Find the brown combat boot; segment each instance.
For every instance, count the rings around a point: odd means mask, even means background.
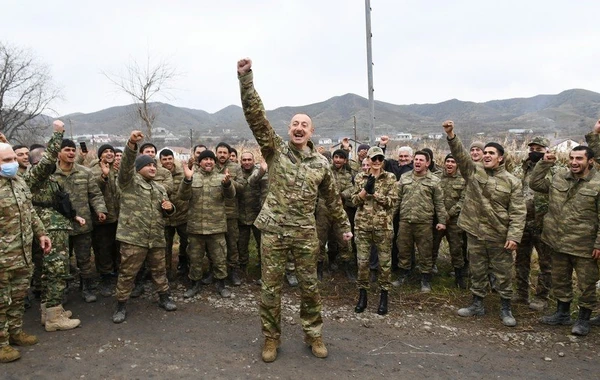
[[[315,357],[320,358],[326,358],[328,355],[328,351],[322,339],[322,337],[311,337],[307,335],[306,334],[304,341],[307,345],[311,347],[312,352]]]
[[[268,337],[266,337],[262,352],[262,360],[267,363],[275,361],[277,357],[277,350],[280,344],[280,340]]]
[[[18,333],[14,334],[10,334],[9,341],[12,345],[13,344],[20,346],[30,346],[34,345],[38,343],[38,338],[34,335],[30,335],[22,331]]]
[[[0,363],[6,363],[14,361],[20,358],[21,357],[20,352],[9,345],[5,345],[0,348]]]
[[[61,305],[56,307],[47,308],[47,316],[45,326],[45,330],[49,332],[60,330],[69,330],[78,327],[81,323],[79,319],[69,319],[66,315]]]
[[[42,303],[40,304],[41,316],[41,325],[45,327],[47,313],[46,310],[46,303]],[[68,310],[64,310],[64,307],[63,309],[63,313],[65,316],[65,317],[69,318],[72,316],[72,312]],[[61,307],[62,309],[62,304]]]

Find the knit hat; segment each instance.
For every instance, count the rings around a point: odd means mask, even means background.
[[[484,144],[483,142],[478,141],[474,141],[470,146],[469,150],[475,147],[480,148],[478,149],[483,150],[485,145]]]
[[[143,144],[142,144],[139,149],[139,153],[143,153],[144,149],[148,147],[153,147],[155,151],[155,153],[159,151],[158,150],[157,148],[154,144],[147,142]]]
[[[453,155],[450,153],[446,155],[444,159],[444,162],[449,159],[449,158],[454,159]]]
[[[215,161],[216,161],[216,157],[214,153],[210,150],[205,150],[201,152],[198,158],[198,162],[200,162],[205,158],[211,158]]]
[[[105,150],[109,149],[113,151],[114,152],[115,150],[113,146],[109,144],[102,144],[98,149],[97,154],[98,158],[100,158]]]
[[[360,144],[358,147],[357,151],[365,150],[369,150],[370,148],[370,146],[366,144]]]
[[[139,171],[144,167],[148,165],[153,163],[156,164],[156,160],[151,157],[147,155],[140,155],[136,158],[135,163],[136,172],[137,171]]]
[[[333,152],[332,156],[336,156],[336,155],[344,159],[348,159],[347,152],[342,149],[338,149]]]

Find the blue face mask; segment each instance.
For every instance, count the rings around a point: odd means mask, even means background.
[[[7,163],[0,165],[0,176],[11,178],[15,177],[17,173],[19,165],[18,162],[14,161],[16,162]]]

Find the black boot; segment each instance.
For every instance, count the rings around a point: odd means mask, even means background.
[[[191,298],[195,296],[195,295],[199,293],[201,285],[200,281],[198,281],[192,280],[192,284],[190,288],[184,292],[183,298]]]
[[[167,311],[175,311],[177,308],[171,296],[168,292],[164,292],[166,293],[159,293],[159,299],[158,306],[162,308]]]
[[[92,279],[90,278],[84,278],[86,279],[82,279],[82,297],[86,303],[88,303],[95,302],[97,299],[96,295],[93,293],[92,288]]]
[[[205,273],[201,279],[200,278],[200,283],[203,285],[208,285],[212,284],[214,279],[212,271],[212,269],[209,269],[209,271]]]
[[[421,286],[421,292],[423,293],[427,293],[431,292],[431,284],[432,274],[428,273],[424,273],[423,275],[422,273]]]
[[[345,274],[347,279],[352,282],[354,282],[357,280],[356,273],[356,267],[352,262],[348,261],[343,261],[342,264],[343,270]]]
[[[130,297],[134,298],[138,298],[139,297],[145,292],[144,283],[143,279],[138,280],[136,277],[136,280],[133,291],[131,292]]]
[[[571,331],[573,335],[581,336],[585,336],[589,334],[590,328],[590,319],[592,311],[591,309],[580,307],[578,319],[576,321]]]
[[[177,272],[178,276],[183,277],[188,274],[189,270],[187,256],[180,255],[178,264],[177,268]]]
[[[110,274],[105,274],[101,276],[101,279],[99,287],[100,294],[104,297],[110,297],[112,294],[113,289],[112,288],[112,280]]]
[[[112,317],[112,321],[115,323],[121,323],[125,321],[126,317],[126,302],[124,301],[120,301],[117,303],[117,307]]]
[[[484,315],[485,311],[483,303],[483,298],[477,295],[473,295],[473,300],[471,305],[465,308],[458,309],[458,315],[463,317],[480,316]]]
[[[230,281],[233,286],[240,286],[241,284],[241,278],[240,278],[238,269],[231,267],[233,268],[229,268],[229,279]]]
[[[463,276],[463,268],[455,268],[455,284],[458,288],[462,289],[466,289],[466,285],[465,280]]]
[[[547,316],[543,316],[540,320],[541,323],[549,325],[571,325],[572,321],[570,315],[570,302],[557,301],[557,309],[555,313]]]
[[[224,298],[230,298],[231,296],[231,292],[226,288],[224,279],[221,279],[216,281],[216,287],[217,291],[223,299]]]
[[[501,301],[501,311],[500,316],[504,325],[508,327],[512,327],[516,326],[516,321],[512,314],[511,309],[511,300],[509,299],[502,298]]]
[[[377,314],[379,315],[383,315],[387,314],[388,310],[388,291],[386,290],[381,290],[379,308],[378,306]]]
[[[317,276],[319,281],[322,281],[323,277],[323,271],[324,263],[321,261],[320,260],[317,264]]]
[[[359,292],[359,297],[355,310],[356,313],[361,313],[366,309],[367,305],[367,290],[365,289],[360,289]]]

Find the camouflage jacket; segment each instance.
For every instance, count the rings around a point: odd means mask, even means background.
[[[317,196],[323,197],[330,211],[332,219],[339,227],[341,231],[350,232],[350,225],[343,207],[341,199],[336,190],[334,178],[326,158],[317,152],[312,142],[308,141],[308,151],[300,151],[290,143],[285,143],[275,132],[265,115],[265,110],[261,100],[253,85],[253,72],[249,73],[239,77],[242,104],[246,120],[256,139],[269,168],[269,190],[264,205],[254,224],[261,230],[276,233],[290,233],[290,228],[316,229],[315,218],[315,212]]]
[[[252,186],[258,185],[260,189],[260,203],[258,211],[259,212],[263,205],[267,195],[268,191],[268,171],[263,173],[260,169],[253,172],[248,178],[248,183]]]
[[[516,167],[513,171],[513,174],[522,181],[523,193],[527,210],[526,223],[526,228],[531,229],[539,233],[542,233],[543,221],[544,217],[548,210],[548,194],[537,192],[532,190],[529,185],[531,176],[536,164],[527,159],[521,165]],[[552,173],[549,172],[547,176],[551,179]]]
[[[189,202],[184,200],[180,199],[179,194],[179,189],[182,182],[184,178],[184,172],[181,164],[175,163],[173,171],[171,173],[173,181],[173,188],[174,190],[170,197],[171,201],[176,207],[176,212],[169,217],[166,222],[166,226],[178,226],[187,223],[188,218]]]
[[[249,181],[251,177],[260,170],[258,166],[254,166],[251,170],[247,171],[242,168],[242,174],[246,181],[243,191],[237,194],[239,215],[238,218],[238,222],[242,225],[252,225],[259,213],[261,208],[261,186],[266,188],[266,179]]]
[[[172,193],[174,189],[173,183],[173,179],[170,171],[167,169],[161,166],[157,162],[157,173],[153,181],[163,186],[169,196]]]
[[[355,180],[354,191],[351,199],[353,203],[357,208],[354,222],[355,226],[355,230],[367,231],[384,230],[393,230],[393,216],[398,200],[398,192],[395,177],[393,173],[382,171],[375,181],[375,190],[374,194],[367,194],[364,200],[359,195],[364,186],[369,174],[364,173],[360,173],[355,176]]]
[[[590,148],[592,149],[594,153],[595,161],[600,161],[600,135],[593,132],[588,133],[584,136],[589,147]]]
[[[32,194],[32,202],[37,213],[44,226],[48,230],[62,230],[73,231],[72,222],[60,213],[54,207],[57,201],[57,193],[62,190],[57,182],[51,176],[55,169],[58,155],[63,137],[63,133],[54,132],[48,143],[46,150],[38,164],[35,165],[25,174],[24,179],[29,187]]]
[[[457,170],[453,175],[448,175],[444,169],[440,182],[440,186],[442,189],[444,197],[444,203],[446,211],[448,215],[447,223],[456,223],[459,215],[461,211],[464,200],[465,193],[464,191],[466,182]]]
[[[575,178],[570,171],[560,171],[550,179],[546,177],[554,163],[547,161],[539,161],[533,171],[530,181],[530,186],[533,190],[549,194],[548,212],[544,219],[544,228],[542,232],[542,240],[548,244],[555,251],[580,257],[591,258],[593,249],[600,249],[600,231],[599,227],[600,209],[600,174],[593,167],[587,176],[579,179]]]
[[[21,177],[17,176],[13,178],[0,177],[0,226],[1,230],[0,239],[0,271],[5,271],[18,269],[31,266],[31,259],[32,243],[34,236],[37,238],[46,235],[46,231],[32,204],[32,195],[27,185]]]
[[[355,171],[354,174],[349,166],[345,165],[338,169],[332,164],[331,167],[339,193],[341,197],[345,207],[355,207],[351,199],[354,192],[354,186],[353,182],[354,176],[356,173]]]
[[[102,171],[99,162],[90,167],[90,168],[103,195],[106,207],[108,211],[107,218],[104,224],[112,223],[116,223],[118,220],[120,209],[120,194],[117,182],[118,174],[118,170],[116,170],[111,166],[109,173],[106,179],[102,178]],[[95,218],[94,220],[94,225],[100,224]]]
[[[398,183],[398,207],[400,220],[412,223],[425,223],[432,224],[435,216],[438,222],[445,225],[448,218],[444,203],[444,198],[442,190],[440,186],[440,179],[430,171],[427,171],[425,176],[419,177],[415,175],[414,171],[402,175]]]
[[[526,218],[526,208],[523,196],[521,181],[506,171],[503,165],[491,170],[485,169],[481,163],[474,163],[458,137],[454,138],[448,141],[452,153],[458,165],[461,174],[466,181],[465,196],[463,206],[458,221],[458,226],[465,231],[481,240],[500,242],[511,240],[519,243],[522,237]]]
[[[78,215],[86,220],[86,223],[82,226],[73,221],[73,230],[70,235],[78,235],[91,232],[93,228],[93,221],[97,220],[97,213],[108,213],[103,196],[96,179],[90,169],[78,164],[74,164],[70,172],[63,172],[57,162],[55,171],[53,177],[65,192],[69,193],[71,202]],[[93,208],[94,215],[92,215],[92,208]]]
[[[161,248],[166,247],[166,242],[164,232],[166,218],[177,210],[172,210],[168,212],[162,209],[162,201],[169,198],[164,186],[152,180],[148,181],[135,171],[135,161],[137,150],[132,150],[129,146],[125,146],[118,176],[118,184],[120,191],[120,216],[118,222],[116,238],[118,241],[146,248]]]
[[[196,234],[207,235],[227,232],[227,220],[225,206],[225,199],[235,199],[236,190],[232,180],[230,186],[226,187],[222,183],[224,175],[215,171],[207,172],[201,168],[194,173],[191,181],[184,179],[179,188],[179,199],[189,202],[189,214],[194,216],[188,219],[187,228],[187,233]]]
[[[247,183],[247,179],[243,175],[241,166],[239,164],[232,162],[228,160],[226,164],[222,166],[216,161],[214,169],[219,173],[224,175],[225,169],[228,169],[233,186],[234,185],[236,193],[236,197],[229,199],[230,198],[225,199],[225,207],[227,219],[238,219],[238,198],[243,192]]]

